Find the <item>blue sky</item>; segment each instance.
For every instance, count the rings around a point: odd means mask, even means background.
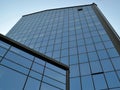
[[[56,8],[65,7],[80,5],[90,4],[94,2],[94,3],[98,4],[97,5],[103,13],[115,30],[119,35],[120,37],[120,27],[119,22],[120,24],[120,0],[0,0],[0,11],[1,9],[0,18],[0,33],[1,33],[5,35],[17,22],[22,16],[23,15],[31,13],[38,11],[42,11],[43,10]]]

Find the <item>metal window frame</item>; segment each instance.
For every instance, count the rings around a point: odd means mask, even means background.
[[[21,50],[34,56],[43,60],[43,61],[47,61],[46,62],[56,66],[57,67],[58,67],[66,71],[66,90],[70,90],[70,88],[68,87],[70,87],[69,83],[70,85],[69,78],[70,72],[69,71],[69,67],[66,65],[57,61],[57,60],[51,58],[47,56],[32,49],[18,42],[16,42],[16,41],[9,38],[1,34],[0,35],[0,40],[8,44],[10,44],[10,45],[15,47]]]

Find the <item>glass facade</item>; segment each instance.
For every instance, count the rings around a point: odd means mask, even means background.
[[[119,90],[120,88],[120,56],[110,36],[106,31],[106,29],[91,5],[87,5],[83,6],[80,6],[65,8],[49,10],[44,11],[28,15],[23,16],[18,22],[10,31],[7,35],[9,37],[35,50],[55,59],[60,62],[64,63],[70,67],[70,90]],[[58,89],[63,90],[64,88],[64,81],[59,80],[57,81],[61,81],[58,83],[54,81],[52,85],[55,85],[55,89],[49,89],[52,90],[58,90]],[[26,88],[30,86],[31,83],[37,87],[33,90],[38,90],[37,85],[39,85],[39,83],[35,81],[31,78],[29,79],[28,77],[29,83],[26,84]],[[6,55],[6,59],[1,61],[7,61],[5,62],[1,62],[4,64],[9,63],[7,59],[7,57],[11,60],[9,57],[10,54],[14,52],[14,50],[10,52],[9,51]],[[24,64],[25,64],[25,67],[29,68],[31,64],[31,62],[28,63],[21,64],[24,68]],[[43,88],[50,84],[43,84],[42,89],[43,90],[49,90],[47,89]],[[27,69],[22,69],[22,73],[26,74],[27,72],[28,74]],[[49,74],[50,70],[46,69],[45,75]],[[33,72],[38,67],[33,65]],[[6,53],[6,49],[1,49],[2,52]],[[42,80],[49,80],[48,76]],[[21,77],[24,81],[26,77],[24,76],[25,77]],[[58,74],[64,77],[64,74],[61,72],[63,74]],[[4,55],[3,53],[0,55]],[[40,71],[35,71],[38,72]],[[18,82],[21,83],[23,82]],[[57,85],[57,89],[56,88]]]
[[[67,87],[67,82],[66,80],[68,76],[67,73],[67,71],[63,69],[58,66],[56,66],[47,62],[46,61],[28,53],[9,44],[5,43],[5,42],[0,40],[0,90],[68,90]]]

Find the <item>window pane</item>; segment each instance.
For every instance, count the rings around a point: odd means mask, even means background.
[[[87,50],[88,52],[95,51],[95,49],[94,45],[87,45]]]
[[[78,56],[76,55],[72,55],[74,56],[70,56],[70,65],[73,64],[77,64],[78,62]]]
[[[96,90],[107,89],[107,86],[103,75],[101,74],[97,75],[93,75],[93,78]]]
[[[90,68],[88,63],[83,63],[85,64],[80,64],[80,69],[81,75],[89,75],[90,73]]]
[[[19,55],[12,52],[8,52],[5,57],[8,59],[9,59],[14,62],[18,63],[26,67],[30,68],[30,67],[32,63],[31,61]],[[11,58],[11,56],[12,56],[12,57]]]
[[[110,40],[107,34],[103,35],[101,37],[103,41],[107,41]]]
[[[6,43],[2,41],[0,41],[0,46],[6,48],[7,49],[11,46]]]
[[[104,43],[104,44],[106,48],[110,48],[114,47],[111,41],[107,41],[105,42]]]
[[[36,79],[28,78],[25,88],[25,90],[39,90],[40,82],[41,81],[34,80]]]
[[[116,58],[113,58],[111,59],[116,70],[120,70],[120,57]]]
[[[70,53],[69,51],[70,55],[76,55],[77,53],[77,48],[70,48]]]
[[[90,63],[92,71],[92,73],[97,73],[102,71],[100,64],[100,62],[98,61],[94,62],[92,62]]]
[[[98,55],[100,59],[104,59],[108,58],[108,54],[107,54],[106,50],[100,50],[99,52],[98,50]]]
[[[71,78],[70,81],[70,89],[73,90],[81,90],[80,78]]]
[[[93,39],[95,43],[100,42],[101,42],[101,41],[100,37],[96,36],[97,37],[93,37]]]
[[[111,48],[113,49],[107,49],[108,53],[110,57],[115,57],[119,56],[119,55],[115,48]]]
[[[79,69],[78,65],[71,65],[70,68],[70,76],[72,77],[79,76]]]
[[[55,87],[62,88],[60,89],[65,90],[65,84],[56,80],[53,79],[48,77],[44,76],[43,81]]]
[[[42,76],[41,74],[33,71],[30,71],[30,76],[39,80],[41,80]]]
[[[88,62],[88,58],[87,54],[81,54],[80,53],[79,58],[80,63]]]
[[[120,90],[120,88],[115,88],[113,89],[109,89],[112,90]]]
[[[120,71],[117,71],[117,73],[120,80]]]
[[[98,56],[97,56],[96,52],[90,52],[89,54],[88,52],[89,59],[90,61],[94,61],[98,60]]]
[[[68,49],[63,49],[65,50],[61,50],[61,57],[66,56],[68,56]]]
[[[86,76],[81,78],[82,80],[82,90],[94,90],[93,84],[91,76]]]
[[[110,73],[105,73],[105,77],[106,77],[109,88],[111,88],[120,87],[120,83],[115,73],[113,72],[108,72]]]
[[[45,83],[42,83],[41,89],[39,90],[59,90],[61,89],[57,89],[57,88],[52,86]],[[34,90],[34,89],[33,88],[33,90]]]
[[[85,53],[86,51],[86,47],[84,46],[79,46],[78,49],[79,53]]]
[[[46,68],[45,71],[45,75],[52,78],[62,82],[65,82],[65,78],[67,78],[65,76],[59,73],[52,70]]]
[[[61,60],[61,62],[67,65],[69,65],[68,61],[68,57],[62,57]]]
[[[23,75],[14,71],[9,69],[2,66],[0,66],[0,89],[3,90],[22,90],[23,87],[25,82],[26,76]]]
[[[114,70],[112,65],[110,61],[111,60],[102,60],[101,63],[104,71],[107,72],[105,71],[110,71]]]
[[[36,63],[34,63],[32,67],[32,70],[34,70],[38,72],[39,73],[43,73],[44,66],[43,68],[43,66]]]
[[[95,46],[97,50],[105,49],[104,48],[104,47],[102,43],[96,43]]]
[[[0,48],[0,56],[4,56],[4,55],[7,51],[7,50],[1,47]]]
[[[14,47],[10,47],[12,48],[10,50],[15,52],[16,53],[27,58],[31,60],[33,60],[34,57],[31,55],[25,52]]]
[[[21,66],[11,62],[12,61],[6,60],[8,59],[3,59],[1,63],[6,66],[18,71],[24,73],[24,74],[28,74],[29,70]]]

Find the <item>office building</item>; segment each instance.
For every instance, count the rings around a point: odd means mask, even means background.
[[[69,82],[70,80],[70,90],[119,90],[120,88],[120,38],[106,19],[102,13],[98,8],[96,4],[92,4],[69,7],[54,9],[46,10],[26,15],[24,15],[12,29],[8,32],[7,37],[8,37],[27,46],[34,50],[46,55],[54,59],[58,62],[63,63],[69,67],[70,71]],[[30,85],[32,88],[28,90],[33,90],[34,87],[36,88],[34,90],[65,90],[65,82],[60,81],[60,83],[64,83],[64,85],[59,84],[49,80],[47,81],[55,84],[53,85],[46,82],[46,88],[41,88],[41,84],[40,83],[38,88],[37,88]],[[48,89],[47,86],[52,86],[55,88],[53,89]],[[36,70],[40,69],[42,69],[37,67]],[[36,85],[33,81],[32,83],[34,85]],[[47,75],[49,76],[49,72]],[[55,76],[57,77],[57,73]]]

